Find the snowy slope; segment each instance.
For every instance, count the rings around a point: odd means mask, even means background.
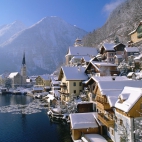
[[[26,27],[23,23],[19,21],[16,21],[10,24],[4,25],[2,25],[0,27],[0,44],[1,44],[7,40],[12,36],[18,32],[26,28]]]
[[[0,47],[1,52],[0,53],[0,60],[4,62],[0,62],[0,72],[2,72],[5,70],[16,70],[16,71],[20,69],[22,60],[23,53],[25,50],[26,56],[26,60],[28,72],[30,74],[35,74],[50,73],[54,71],[64,60],[65,59],[65,55],[69,46],[73,45],[75,40],[77,37],[82,38],[85,34],[86,36],[87,32],[83,30],[69,24],[57,17],[47,17],[42,19],[38,22],[30,27],[20,32],[19,32],[3,43]],[[6,60],[5,56],[7,56]],[[13,66],[9,66],[9,64],[11,65]]]
[[[114,41],[116,37],[118,37],[120,42],[127,44],[127,43],[130,39],[128,35],[128,34],[136,28],[141,20],[142,20],[142,0],[125,0],[125,1],[113,10],[105,24],[100,28],[95,30],[91,33],[87,35],[84,39],[84,45],[86,46],[95,45],[93,46],[98,45],[103,41]]]

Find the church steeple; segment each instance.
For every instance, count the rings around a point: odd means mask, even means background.
[[[26,62],[25,57],[25,53],[24,51],[22,62],[21,73],[22,79],[21,83],[24,87],[26,84],[27,75]]]
[[[26,65],[25,56],[25,51],[24,53],[22,63],[22,65]]]

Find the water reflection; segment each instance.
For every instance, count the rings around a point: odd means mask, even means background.
[[[0,134],[0,142],[72,142],[69,131],[69,126],[62,124],[58,123],[53,123],[48,117],[47,112],[47,108],[44,103],[39,100],[32,100],[34,99],[28,96],[0,95],[0,127],[1,125]]]
[[[30,99],[26,99],[26,97],[24,97],[21,95],[22,96],[18,95],[20,96],[11,96],[10,99],[3,99],[4,102],[3,103],[5,102],[5,104],[9,104],[11,105],[1,106],[0,108],[0,112],[3,113],[9,113],[7,112],[14,114],[31,114],[41,112],[42,109],[47,109],[47,103],[44,103],[39,100],[32,100],[34,101],[30,102],[31,100]],[[27,104],[29,102],[31,103]],[[5,98],[7,98],[6,96]]]

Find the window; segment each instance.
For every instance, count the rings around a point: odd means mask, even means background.
[[[123,123],[123,120],[121,118],[120,120],[120,124],[122,127]]]
[[[82,86],[82,82],[79,82],[79,86]]]
[[[76,86],[76,82],[75,83],[74,81],[73,86]]]
[[[142,110],[142,102],[140,105],[140,109]]]
[[[114,130],[111,129],[111,134],[114,135]]]
[[[74,90],[74,93],[76,93],[76,90]]]

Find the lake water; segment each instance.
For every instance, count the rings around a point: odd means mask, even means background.
[[[47,108],[44,103],[42,103],[38,100],[33,100],[31,97],[22,95],[0,95],[0,142],[72,142],[70,135],[69,126],[65,124],[61,123],[53,123],[49,118],[47,114]]]

